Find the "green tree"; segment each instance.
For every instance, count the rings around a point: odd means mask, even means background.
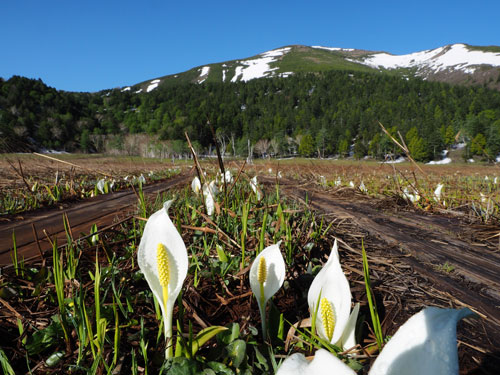
[[[495,159],[496,157],[500,152],[500,120],[497,120],[491,125],[486,146],[486,151],[488,155],[491,159]]]
[[[472,155],[483,155],[485,150],[486,140],[485,136],[481,133],[478,133],[472,140],[470,146],[470,151]]]
[[[428,161],[430,153],[428,149],[428,145],[423,138],[419,136],[417,127],[412,127],[406,134],[405,136],[408,149],[412,158],[417,161]]]
[[[313,155],[315,151],[314,139],[313,138],[310,134],[305,134],[301,139],[298,150],[300,155],[302,156],[309,157]]]
[[[80,137],[80,147],[83,152],[90,152],[91,150],[91,144],[89,131],[86,129],[84,129],[81,134]]]

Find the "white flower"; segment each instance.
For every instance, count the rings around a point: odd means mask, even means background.
[[[254,176],[250,181],[250,186],[252,189],[258,200],[260,201],[262,197],[261,194],[260,190],[258,187],[257,176]]]
[[[338,177],[334,184],[336,185],[334,186],[341,186],[342,182],[340,178],[341,177]]]
[[[280,289],[284,281],[285,275],[285,264],[279,248],[281,241],[276,244],[269,246],[259,253],[252,264],[249,276],[251,289],[257,299],[262,322],[262,328],[264,337],[266,337],[266,323],[265,314],[267,301]]]
[[[148,284],[159,303],[164,320],[165,334],[165,338],[167,341],[167,357],[170,357],[172,352],[172,317],[174,304],[181,289],[187,274],[188,266],[188,260],[186,247],[180,235],[168,215],[168,209],[173,201],[164,202],[163,208],[151,215],[145,226],[138,250],[138,263],[139,267],[143,273]]]
[[[200,192],[201,188],[201,184],[200,180],[197,176],[192,180],[191,187],[193,192],[198,195]]]
[[[436,375],[456,375],[459,371],[458,357],[456,339],[456,325],[459,320],[469,315],[473,315],[472,311],[467,308],[459,310],[451,309],[443,309],[435,307],[428,307],[413,316],[405,323],[399,329],[385,346],[369,371],[369,375],[419,375],[423,374]],[[348,375],[357,374],[339,359],[324,349],[320,349],[316,353],[315,358],[309,363],[302,354],[294,354],[285,360],[277,371],[276,375],[318,375],[325,374]]]
[[[296,353],[287,358],[281,365],[275,375],[355,375],[357,374],[334,355],[324,349],[317,350],[313,359],[310,363],[303,354]]]
[[[370,370],[369,375],[424,374],[458,374],[459,369],[456,336],[456,323],[466,316],[473,315],[472,311],[467,308],[459,310],[433,307],[427,307],[410,318],[406,323],[402,325],[383,349]]]
[[[368,192],[367,191],[367,190],[366,186],[365,186],[363,181],[362,181],[359,187],[359,190],[364,193]]]
[[[330,343],[348,349],[355,346],[355,334],[354,330],[359,310],[359,304],[356,304],[351,314],[351,294],[348,281],[343,272],[339,261],[338,248],[336,239],[328,260],[313,281],[308,292],[308,301],[310,312],[313,317],[316,313],[316,328],[318,335]]]
[[[226,170],[225,172],[224,181],[227,183],[225,184],[229,184],[233,182],[233,178],[230,170]]]
[[[205,205],[207,210],[207,213],[210,217],[213,213],[215,208],[215,196],[216,196],[218,192],[215,181],[212,181],[208,184],[203,184],[203,188],[202,188],[205,201]]]
[[[439,183],[436,188],[434,192],[434,197],[437,202],[440,202],[442,188],[445,186],[443,184]]]
[[[282,176],[281,171],[278,171],[277,176],[277,178],[282,178]]]
[[[137,182],[143,185],[146,183],[146,180],[143,174],[142,174],[137,178],[136,182]]]
[[[105,181],[104,179],[100,179],[97,183],[96,186],[98,190],[101,194],[105,194]]]
[[[353,188],[355,187],[354,182],[352,181],[350,181],[349,184],[350,187]]]
[[[415,203],[419,201],[420,200],[420,196],[416,193],[417,194],[413,194],[409,193],[408,189],[406,186],[403,190],[403,198],[410,201],[410,202]]]

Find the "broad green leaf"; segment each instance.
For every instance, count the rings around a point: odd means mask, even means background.
[[[196,336],[193,341],[192,350],[193,357],[198,350],[201,346],[202,346],[208,341],[220,332],[227,330],[228,328],[221,326],[212,326],[204,329],[199,332]]]

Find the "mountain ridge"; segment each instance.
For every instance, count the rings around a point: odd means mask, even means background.
[[[500,91],[500,46],[473,46],[462,43],[457,43],[403,55],[397,55],[382,51],[372,51],[359,49],[318,46],[290,45],[266,51],[250,57],[197,66],[184,72],[159,77],[119,89],[124,90],[133,90],[138,93],[151,91],[165,82],[184,82],[197,83],[246,81],[259,78],[286,77],[301,72],[310,72],[332,70],[368,71],[400,75],[404,77],[415,77],[427,80],[466,85],[481,85]]]

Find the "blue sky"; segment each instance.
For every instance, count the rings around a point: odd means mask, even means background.
[[[385,51],[395,54],[404,54],[455,43],[466,43],[474,45],[500,45],[500,0],[461,1],[433,0],[411,1],[293,1],[259,0],[251,1],[193,1],[145,0],[141,1],[89,0],[1,0],[0,5],[0,36],[0,77],[7,79],[13,75],[40,78],[49,86],[68,91],[96,91],[109,88],[126,86],[165,75],[178,73],[200,65],[248,57],[279,47],[292,44],[315,45]]]

